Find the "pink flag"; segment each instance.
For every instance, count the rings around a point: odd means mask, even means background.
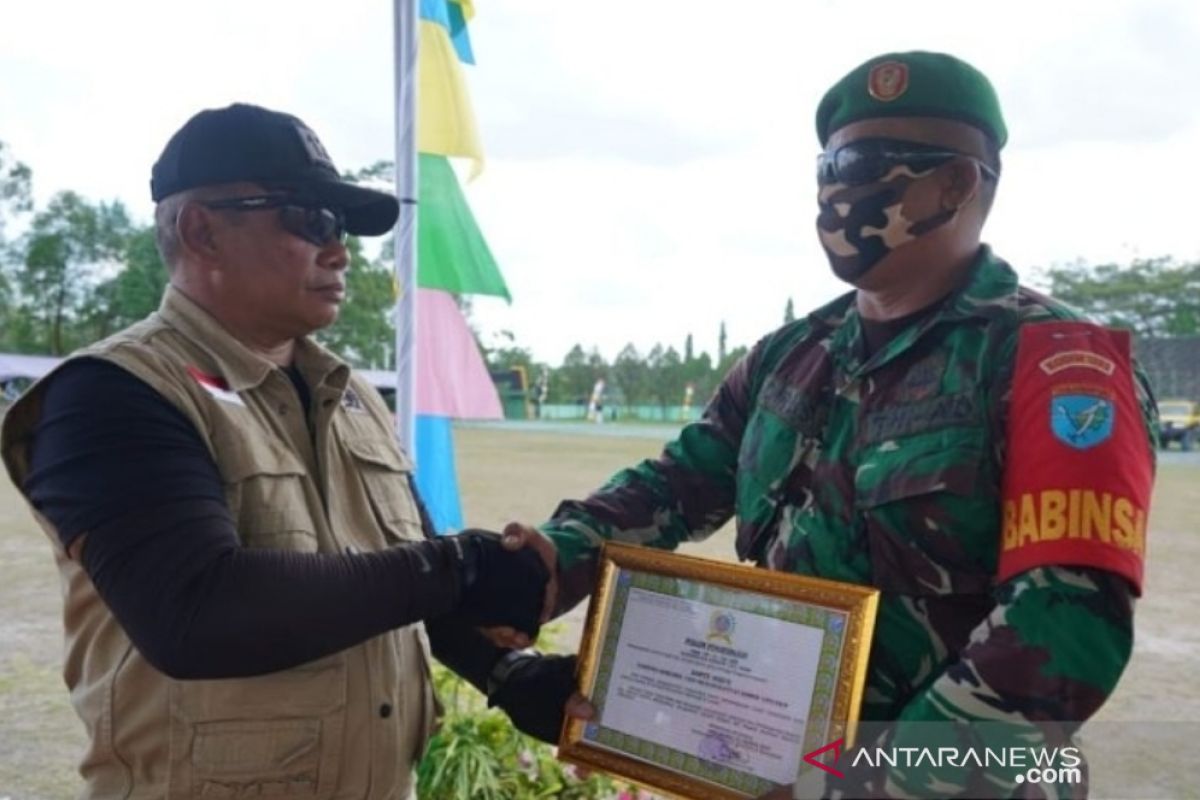
[[[439,290],[417,289],[417,343],[416,414],[443,416],[458,419],[503,419],[503,414],[498,395],[474,338],[452,295]]]

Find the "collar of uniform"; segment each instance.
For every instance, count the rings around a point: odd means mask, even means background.
[[[807,317],[809,332],[808,336],[827,340],[831,343],[828,348],[835,364],[843,371],[852,372],[857,368],[846,348],[839,345],[851,331],[846,330],[847,322],[852,323],[849,327],[854,329],[855,305],[855,290],[845,294],[809,313]]]
[[[808,315],[811,326],[825,328],[833,339],[831,350],[839,367],[850,373],[856,373],[864,367],[872,370],[891,360],[938,323],[946,321],[960,321],[972,318],[985,318],[998,307],[1016,306],[1018,282],[1014,269],[995,256],[987,245],[981,245],[979,252],[969,269],[967,282],[941,303],[941,308],[927,318],[913,331],[906,332],[874,354],[865,363],[861,359],[862,348],[859,341],[863,333],[853,290]]]
[[[855,290],[853,290],[845,294],[809,313],[807,318],[811,329],[816,330],[826,329],[831,330],[838,328],[845,323],[849,314],[854,311]]]
[[[322,399],[326,392],[331,396],[340,399],[349,381],[350,369],[348,365],[331,352],[316,342],[308,338],[296,340],[296,347],[294,353],[294,364],[316,395]]]
[[[918,324],[907,329],[861,364],[856,361],[863,348],[857,339],[847,350],[855,354],[852,370],[874,371],[905,352],[937,325],[946,322],[962,322],[987,319],[999,308],[1016,305],[1018,284],[1015,273],[1009,265],[994,257],[988,245],[981,245],[975,260],[969,267],[964,284],[937,304],[937,309]],[[852,337],[863,337],[861,321],[853,305],[848,316],[853,316],[852,324],[847,325],[846,334]]]
[[[257,387],[275,367],[273,363],[253,352],[228,332],[214,317],[172,285],[168,284],[159,309],[159,316],[170,325],[177,329],[210,355],[216,369],[232,391],[239,392]]]
[[[969,271],[970,276],[965,285],[956,290],[955,295],[945,306],[938,319],[958,319],[975,316],[987,316],[987,307],[994,307],[998,305],[1016,307],[1018,286],[1018,280],[1015,272],[1010,265],[995,256],[988,245],[983,243]],[[855,294],[853,290],[810,313],[808,317],[811,327],[834,329],[846,323],[850,315],[856,313]]]
[[[971,267],[968,280],[944,306],[942,311],[935,316],[939,320],[959,320],[992,316],[998,308],[1016,308],[1018,300],[1018,278],[1013,268],[1001,259],[995,256],[989,246],[981,244],[979,254]]]

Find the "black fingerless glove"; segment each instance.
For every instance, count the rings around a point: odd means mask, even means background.
[[[549,573],[540,556],[532,548],[524,548],[515,552],[506,550],[500,545],[501,537],[496,533],[469,528],[458,535],[443,537],[437,542],[442,546],[451,548],[457,564],[460,590],[459,601],[455,614],[464,621],[474,626],[509,626],[526,634],[532,639],[536,639]]]
[[[511,655],[512,660],[496,686],[489,691],[489,706],[502,708],[519,730],[548,744],[557,744],[563,723],[565,703],[576,689],[576,656],[522,654]]]

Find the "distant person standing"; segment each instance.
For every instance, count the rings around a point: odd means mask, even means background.
[[[534,392],[535,419],[541,419],[543,407],[546,401],[548,393],[549,377],[549,371],[544,367],[540,372],[536,388]]]
[[[598,424],[604,422],[603,411],[603,405],[605,385],[604,378],[599,378],[595,383],[587,407],[587,415],[590,420]]]

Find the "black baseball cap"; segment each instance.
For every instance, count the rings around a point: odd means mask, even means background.
[[[204,186],[238,182],[282,184],[318,202],[337,208],[344,214],[347,232],[358,235],[382,235],[393,228],[400,208],[394,195],[358,186],[343,180],[314,132],[295,116],[248,104],[234,104],[224,108],[203,110],[191,118],[171,138],[151,171],[151,195],[155,203],[181,191]]]

